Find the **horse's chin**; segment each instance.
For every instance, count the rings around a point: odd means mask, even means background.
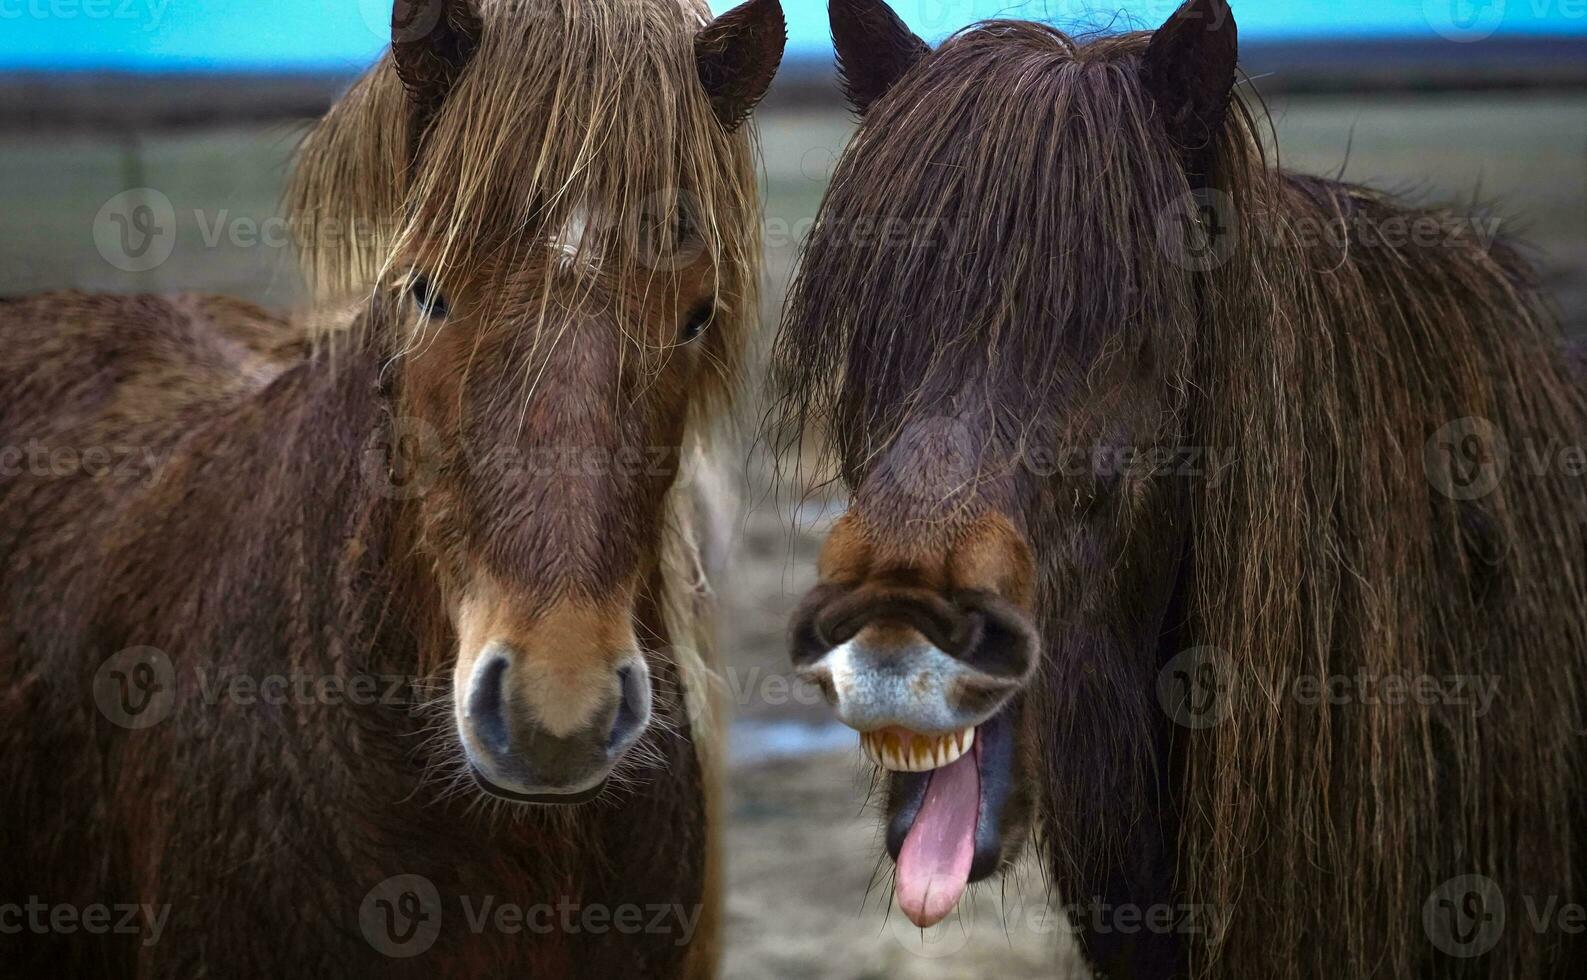
[[[985,880],[1013,862],[1027,833],[1023,807],[1014,804],[1026,774],[1020,771],[1017,737],[1018,706],[1009,705],[975,728],[974,744],[958,760],[940,768],[919,772],[888,772],[886,847],[896,866],[897,902],[912,922],[924,928],[935,924],[954,910],[968,885]]]
[[[511,802],[519,803],[549,805],[571,805],[593,801],[607,788],[608,778],[602,778],[598,783],[586,789],[569,793],[527,793],[515,791],[501,786],[491,781],[476,767],[470,763],[468,768],[471,776],[478,788],[491,797]]]

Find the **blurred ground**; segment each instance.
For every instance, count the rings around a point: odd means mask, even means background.
[[[868,893],[880,852],[876,816],[862,809],[868,782],[850,734],[830,724],[811,693],[787,686],[782,632],[789,610],[808,584],[819,532],[842,502],[807,499],[772,485],[763,460],[747,464],[736,564],[722,584],[727,681],[736,717],[730,750],[728,977],[911,979],[1053,977],[1053,953],[1064,945],[1060,921],[1045,913],[1041,876],[1029,868],[1013,883],[978,890],[969,921],[951,921],[924,937],[897,914],[889,916],[886,868]],[[168,135],[126,133],[65,137],[0,132],[0,294],[64,287],[125,291],[202,290],[235,294],[286,309],[302,300],[288,236],[272,222],[287,162],[301,127],[282,126]],[[1528,242],[1572,334],[1587,335],[1587,95],[1488,94],[1465,96],[1294,97],[1271,105],[1285,166],[1438,199],[1498,204],[1504,230]],[[762,118],[771,285],[767,308],[774,313],[806,227],[850,126],[840,113],[811,110]],[[112,196],[137,186],[153,188],[169,199],[178,231],[170,258],[150,271],[127,272],[109,263],[96,246],[95,216]],[[1078,975],[1066,953],[1058,975]]]

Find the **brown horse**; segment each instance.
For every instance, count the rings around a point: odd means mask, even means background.
[[[1587,495],[1579,461],[1587,404],[1559,337],[1510,245],[1485,242],[1464,216],[1400,204],[1368,189],[1283,172],[1264,158],[1257,113],[1236,99],[1236,25],[1224,0],[1190,0],[1158,31],[1079,41],[1036,23],[987,21],[930,50],[879,0],[831,0],[832,25],[848,94],[863,121],[833,175],[774,352],[785,445],[811,425],[828,440],[852,504],[824,544],[820,582],[793,620],[794,664],[824,690],[886,776],[887,838],[899,905],[921,926],[948,915],[968,885],[1007,868],[1031,837],[1098,970],[1112,977],[1543,977],[1579,970],[1587,743],[1581,712],[1587,680]]]
[[[703,3],[672,0],[398,3],[391,49],[306,139],[290,198],[324,302],[291,324],[227,299],[53,295],[0,302],[0,445],[16,448],[0,481],[0,775],[0,900],[7,908],[0,973],[18,976],[711,976],[716,961],[720,873],[713,844],[716,748],[709,696],[707,595],[693,533],[695,470],[734,387],[757,306],[759,218],[747,118],[781,61],[785,27],[777,0],[753,0],[713,21]]]

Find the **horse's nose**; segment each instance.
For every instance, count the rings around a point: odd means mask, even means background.
[[[951,734],[987,721],[1031,680],[1039,657],[1039,638],[1031,614],[989,591],[967,590],[952,594],[875,579],[862,585],[818,584],[793,615],[792,652],[794,674],[821,689],[842,722],[862,732],[897,727],[924,734]]]
[[[946,549],[934,540],[919,541],[917,531],[879,522],[853,510],[835,523],[821,552],[820,581],[795,611],[791,632],[791,653],[796,675],[820,688],[845,723],[863,732],[897,728],[928,735],[950,735],[986,721],[1028,683],[1036,670],[1040,647],[1036,624],[1030,612],[1033,570],[1029,547],[1009,519],[990,511],[957,529]]]
[[[599,792],[613,765],[635,744],[648,724],[651,710],[649,672],[641,656],[631,654],[606,676],[579,723],[569,729],[563,716],[561,730],[553,730],[546,719],[556,715],[540,703],[544,694],[515,651],[500,643],[492,645],[479,659],[461,707],[460,730],[474,778],[484,790],[502,798],[533,802],[577,802]]]

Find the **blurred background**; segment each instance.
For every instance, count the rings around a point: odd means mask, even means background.
[[[224,292],[288,311],[303,299],[290,238],[276,216],[281,188],[295,145],[310,123],[383,50],[391,0],[0,0],[0,295],[57,289]],[[1587,0],[1234,0],[1245,68],[1272,115],[1282,165],[1463,206],[1481,205],[1535,260],[1570,332],[1587,335]],[[1063,919],[1047,912],[1045,885],[1035,867],[976,893],[963,914],[924,934],[894,911],[875,817],[863,804],[870,781],[851,732],[829,723],[815,693],[787,683],[782,629],[791,606],[811,581],[815,544],[843,501],[777,487],[764,460],[745,452],[735,571],[724,584],[726,678],[733,705],[727,977],[916,978],[1053,976],[1053,953],[1071,964]],[[823,0],[784,0],[791,31],[788,59],[759,117],[766,209],[769,331],[805,232],[853,123],[836,96]],[[893,5],[917,33],[935,41],[983,16],[1040,19],[1077,33],[1155,27],[1175,6],[1164,0],[899,0]],[[131,257],[110,219],[131,201],[149,204],[157,218],[148,247]]]

